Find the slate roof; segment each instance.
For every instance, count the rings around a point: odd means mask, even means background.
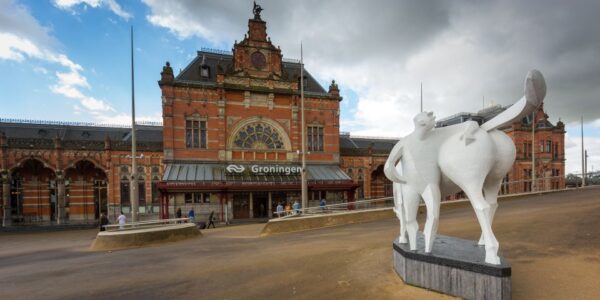
[[[68,123],[61,124],[58,122],[33,122],[29,123],[7,122],[0,121],[0,132],[4,134],[8,141],[9,147],[19,148],[25,145],[29,148],[32,144],[37,148],[43,148],[54,147],[54,139],[58,138],[66,149],[73,148],[80,149],[83,147],[90,150],[100,150],[104,149],[104,142],[107,137],[111,140],[111,148],[117,150],[126,150],[130,149],[131,141],[131,129],[124,127],[113,127],[86,125],[72,125]],[[138,148],[143,151],[162,151],[162,140],[163,136],[162,131],[162,126],[153,126],[137,125],[137,134]]]
[[[371,152],[371,154],[389,154],[391,150],[398,141],[398,139],[389,138],[379,138],[359,137],[355,137],[345,134],[340,134],[340,155],[369,155],[369,149]]]
[[[217,71],[220,67],[224,72],[233,69],[233,56],[230,54],[220,53],[216,53],[208,51],[198,51],[197,56],[192,62],[175,77],[176,82],[188,83],[190,82],[207,84],[208,85],[215,84]],[[296,81],[300,76],[300,64],[297,63],[282,61],[283,72],[282,79],[289,81]],[[304,73],[307,81],[306,83],[305,92],[321,94],[327,94],[327,92],[314,78],[305,68]],[[200,69],[203,64],[209,67],[209,78],[204,78],[200,76]]]
[[[503,107],[499,105],[495,105],[481,110],[475,113],[462,112],[442,119],[436,122],[436,127],[443,127],[461,123],[470,120],[476,121],[480,125],[488,121],[507,109],[511,105]],[[547,128],[552,129],[556,127],[546,119],[536,122],[536,128],[540,129]],[[529,114],[521,120],[522,125],[529,126],[531,123],[531,114]]]
[[[436,127],[443,127],[461,123],[470,120],[476,121],[480,125],[488,121],[494,117],[508,108],[510,106],[503,107],[498,105],[483,109],[475,113],[463,112],[458,113],[451,116],[447,117],[441,119],[436,122]]]
[[[111,150],[130,150],[131,140],[131,129],[124,127],[113,127],[85,125],[55,124],[7,122],[0,121],[0,133],[5,133],[10,148],[30,148],[30,144],[39,149],[54,148],[54,140],[57,136],[65,149],[80,149],[84,147],[89,150],[103,150],[106,137],[111,140]],[[343,133],[340,137],[340,155],[364,155],[377,154],[388,154],[398,140],[394,139],[359,137],[353,137]],[[162,151],[163,126],[151,126],[137,125],[137,132],[138,150],[143,151]]]

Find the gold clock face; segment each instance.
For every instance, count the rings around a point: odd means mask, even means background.
[[[259,51],[255,51],[257,52],[252,53],[251,57],[251,61],[254,67],[258,69],[262,69],[266,64],[266,61],[265,56]]]

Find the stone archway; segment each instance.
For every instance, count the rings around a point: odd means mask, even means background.
[[[18,165],[11,169],[10,176],[10,211],[7,211],[7,218],[10,213],[12,223],[35,223],[55,221],[57,217],[57,202],[56,179],[56,172],[41,160],[36,158],[29,158],[19,162]]]
[[[384,165],[379,165],[371,172],[370,185],[370,198],[377,198],[393,196],[392,182],[385,176],[383,169]]]
[[[84,159],[76,162],[65,170],[65,211],[67,219],[74,221],[80,221],[89,222],[97,220],[102,212],[106,215],[108,202],[107,195],[108,180],[105,171],[89,160]]]

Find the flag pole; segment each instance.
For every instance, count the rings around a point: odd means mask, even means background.
[[[423,85],[421,81],[420,88],[420,112],[423,112]]]
[[[582,186],[583,188],[586,184],[586,180],[585,175],[586,177],[585,170],[585,159],[584,140],[583,121],[583,116],[581,116],[581,149],[582,169]]]
[[[131,222],[137,222],[139,209],[139,204],[138,200],[139,194],[137,190],[138,188],[137,176],[136,147],[136,134],[135,113],[134,68],[133,28],[133,26],[131,26],[130,38],[131,44],[131,111],[132,115],[131,132],[131,139],[132,143],[131,150],[131,162],[132,170],[131,168],[130,189],[131,215]]]
[[[308,208],[307,189],[306,166],[306,144],[305,123],[304,100],[304,80],[303,71],[304,67],[303,62],[303,54],[302,41],[301,44],[300,67],[300,81],[301,103],[301,149],[302,168],[301,179],[301,201],[303,210]]]

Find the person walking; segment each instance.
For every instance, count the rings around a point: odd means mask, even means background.
[[[207,229],[209,229],[212,224],[213,228],[217,228],[215,227],[214,218],[214,211],[211,211],[211,212],[208,218],[209,223],[208,224]]]
[[[325,211],[326,207],[326,202],[325,198],[322,198],[320,202],[320,207],[322,211]]]
[[[188,213],[188,217],[191,223],[195,223],[195,213],[193,208],[191,208]]]
[[[99,230],[101,231],[105,231],[106,230],[104,226],[109,224],[109,221],[107,217],[103,212],[100,217],[100,226]]]
[[[283,206],[281,202],[279,202],[276,208],[276,213],[278,217],[281,217],[284,211],[284,210]]]
[[[291,206],[289,202],[287,204],[286,202],[285,210],[285,214],[286,216],[291,214]]]
[[[301,204],[297,201],[299,200],[296,200],[293,205],[293,207],[295,214],[300,214]]]
[[[119,226],[120,229],[124,229],[125,227],[126,221],[127,219],[123,212],[121,212],[117,219]]]
[[[178,219],[182,218],[182,213],[181,208],[177,208],[175,215],[176,219]],[[177,223],[181,223],[181,221],[177,221]]]

